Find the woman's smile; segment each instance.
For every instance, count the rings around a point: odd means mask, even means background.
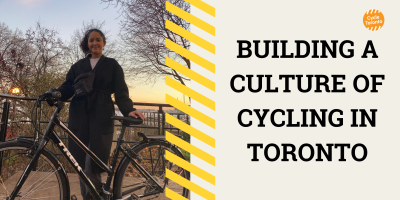
[[[88,39],[88,45],[89,49],[92,54],[93,58],[96,58],[101,56],[102,54],[102,50],[106,43],[103,39],[101,35],[98,32],[94,31],[90,34],[90,35]]]

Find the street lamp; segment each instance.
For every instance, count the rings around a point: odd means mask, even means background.
[[[19,94],[20,93],[20,89],[17,87],[13,87],[15,88],[10,89],[9,93],[12,94]]]
[[[17,109],[17,104],[16,99],[13,99],[13,110],[12,114],[13,114],[11,117],[12,120],[14,120],[16,115],[17,110],[16,107]],[[18,87],[14,87],[9,90],[9,94],[16,95],[18,95],[20,93],[20,89]]]

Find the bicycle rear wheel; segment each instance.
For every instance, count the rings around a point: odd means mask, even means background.
[[[139,163],[146,171],[150,173],[155,180],[163,187],[167,187],[177,193],[187,198],[189,197],[189,190],[170,180],[165,178],[165,168],[167,168],[173,172],[189,180],[189,172],[169,161],[165,159],[165,149],[182,158],[185,158],[176,147],[164,141],[151,141],[148,143],[144,143],[137,146],[132,150],[142,159]],[[170,199],[165,196],[165,192],[147,196],[146,195],[157,190],[156,189],[154,182],[142,176],[132,164],[129,158],[125,157],[120,163],[114,182],[114,187],[113,191],[114,195],[114,199],[128,199],[133,194],[139,196],[141,200],[155,199],[159,200]]]
[[[65,200],[69,199],[68,188],[69,184],[64,171],[60,165],[52,155],[45,151],[43,151],[39,158],[37,165],[29,175],[16,198],[17,200],[28,199],[41,199],[54,200],[56,199]],[[7,199],[15,187],[17,182],[21,176],[27,165],[31,161],[31,156],[27,153],[33,144],[17,141],[12,141],[10,142],[6,142],[0,143],[0,155],[2,155],[0,173],[0,200]]]

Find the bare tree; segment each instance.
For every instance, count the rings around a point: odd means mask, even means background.
[[[49,29],[43,26],[39,21],[36,25],[35,29],[29,29],[26,34],[27,38],[29,39],[34,50],[34,55],[33,53],[32,58],[31,68],[35,74],[38,79],[41,74],[45,74],[50,70],[55,68],[59,68],[64,66],[63,58],[66,51],[68,51],[60,37],[58,35],[58,31],[53,29]]]
[[[56,87],[53,82],[59,77],[64,76],[65,72],[65,64],[63,59],[64,55],[68,50],[58,36],[58,32],[55,30],[46,28],[38,21],[35,28],[31,28],[24,34],[19,30],[11,31],[4,23],[0,24],[0,72],[1,80],[0,84],[3,93],[7,93],[10,88],[14,86],[21,88],[21,94],[27,96],[36,96],[46,90],[51,86]],[[49,83],[45,77],[49,79]]]
[[[166,19],[185,29],[189,30],[189,23],[165,10],[165,0],[101,0],[111,5],[119,6],[122,19],[120,23],[121,27],[119,35],[126,50],[129,60],[134,66],[132,71],[137,78],[147,83],[155,82],[159,78],[169,75],[183,84],[187,78],[178,73],[174,70],[165,65],[165,57],[167,56],[174,59],[178,62],[183,64],[190,68],[190,60],[166,48],[165,43],[166,38],[180,45],[186,49],[190,49],[190,42],[184,38],[167,29],[164,23]],[[185,11],[190,13],[190,5],[183,0],[169,0],[171,3]]]
[[[29,43],[24,37],[21,31],[17,29],[14,31],[10,30],[5,23],[0,23],[0,86],[1,90],[0,92],[7,93],[10,88],[15,84],[20,77],[23,72],[27,72],[25,67],[23,63],[27,62],[26,56],[31,49],[28,44]]]
[[[87,30],[95,28],[101,30],[105,35],[107,44],[104,48],[103,54],[107,56],[115,59],[123,66],[127,65],[126,61],[124,57],[123,51],[119,44],[117,40],[111,39],[111,35],[109,34],[109,30],[104,30],[105,21],[100,21],[96,22],[93,20],[86,22],[84,21],[81,28],[75,30],[71,37],[71,38],[68,44],[69,51],[67,57],[66,55],[67,62],[71,65],[81,59],[85,57],[85,54],[81,51],[80,47],[80,43],[85,34]]]
[[[0,23],[0,88],[2,93],[8,93],[11,88],[16,87],[20,88],[20,95],[25,96],[34,97],[46,91],[51,87],[57,87],[65,80],[66,66],[63,60],[63,55],[68,50],[58,36],[58,32],[53,29],[49,29],[45,27],[38,21],[35,27],[27,30],[24,34],[18,28],[14,31],[10,30],[4,23]],[[11,120],[25,119],[30,116],[30,111],[32,107],[31,102],[12,100]],[[13,124],[14,130],[21,130],[14,126],[20,126]],[[45,109],[49,111],[52,109]]]

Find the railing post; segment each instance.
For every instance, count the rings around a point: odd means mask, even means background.
[[[6,100],[3,105],[3,110],[1,122],[2,122],[0,132],[0,142],[4,142],[6,138],[7,128],[7,126],[9,115],[10,102],[9,102]]]
[[[177,114],[177,117],[180,121],[180,114]],[[180,135],[180,129],[178,129],[178,135]]]
[[[8,121],[9,113],[10,102],[9,102],[6,100],[3,105],[3,111],[1,121],[0,138],[1,142],[4,142],[6,138],[7,130],[7,125]],[[0,172],[2,168],[3,155],[3,152],[1,152],[0,155]]]
[[[162,135],[165,135],[165,124],[166,122],[165,117],[165,113],[166,112],[162,111]]]
[[[157,119],[158,117],[158,130],[160,136],[161,134],[161,127],[160,114],[162,114],[162,106],[159,106],[158,115]]]

